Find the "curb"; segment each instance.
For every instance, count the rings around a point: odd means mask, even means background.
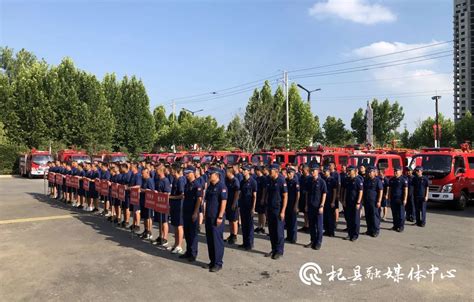
[[[22,176],[16,175],[0,175],[0,179],[3,178],[19,178]]]

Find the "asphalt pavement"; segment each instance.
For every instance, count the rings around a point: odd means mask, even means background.
[[[80,211],[44,195],[43,179],[0,178],[0,301],[187,301],[268,301],[315,301],[474,301],[474,205],[461,212],[439,205],[429,205],[426,227],[422,228],[408,224],[403,233],[391,231],[391,221],[383,222],[380,236],[375,239],[362,234],[357,242],[343,241],[345,224],[341,218],[335,238],[324,238],[322,249],[318,251],[302,247],[309,242],[309,234],[298,233],[298,244],[285,244],[285,256],[277,261],[262,256],[271,249],[269,239],[264,235],[256,235],[255,249],[249,253],[234,246],[226,246],[223,271],[211,273],[201,267],[209,261],[204,233],[199,234],[199,253],[196,263],[190,263],[135,237],[130,232],[117,228],[100,216]],[[365,221],[362,220],[361,232],[366,232]],[[238,245],[243,240],[239,234]]]

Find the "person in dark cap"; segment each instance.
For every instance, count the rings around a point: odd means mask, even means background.
[[[240,191],[240,184],[239,180],[235,176],[235,171],[232,166],[228,166],[226,173],[225,184],[228,190],[228,194],[226,209],[226,217],[229,222],[230,235],[225,241],[229,244],[233,244],[237,241],[238,227],[239,213],[238,202]]]
[[[304,215],[304,224],[298,231],[306,233],[310,232],[309,231],[309,224],[308,217],[306,211],[306,201],[307,183],[312,180],[311,179],[309,167],[306,163],[301,166],[301,176],[299,177],[300,191],[300,197],[298,205],[299,211],[303,213]]]
[[[335,237],[336,223],[335,208],[337,211],[337,202],[336,198],[338,193],[339,183],[339,175],[337,172],[333,174],[330,167],[326,166],[324,169],[323,177],[322,177],[326,184],[327,189],[326,200],[324,208],[323,221],[324,235],[330,237]]]
[[[355,241],[358,239],[360,226],[360,211],[361,203],[363,195],[363,181],[361,177],[357,175],[357,169],[353,166],[349,166],[347,169],[349,176],[346,180],[343,188],[342,199],[345,206],[345,213],[347,224],[348,237],[347,235],[346,240]]]
[[[224,246],[223,236],[226,204],[227,202],[227,189],[223,181],[220,180],[220,171],[214,168],[208,169],[209,177],[209,185],[206,191],[205,196],[206,207],[205,208],[205,220],[206,238],[210,262],[208,266],[210,272],[217,272],[222,269],[223,264]]]
[[[300,187],[298,179],[295,175],[297,171],[291,166],[286,169],[287,173],[286,181],[288,190],[288,204],[286,208],[285,219],[285,225],[287,230],[287,234],[286,241],[292,243],[296,243],[297,239],[297,225],[298,203],[300,195]]]
[[[186,252],[179,257],[183,259],[187,259],[191,262],[195,262],[198,251],[198,235],[199,215],[199,211],[202,201],[203,191],[201,183],[196,178],[196,168],[193,166],[189,166],[184,170],[184,174],[187,180],[184,190],[184,198],[182,206],[183,225],[184,235],[186,242]]]
[[[256,176],[257,186],[257,197],[255,209],[258,215],[258,224],[256,230],[255,228],[255,233],[260,234],[265,234],[266,214],[266,196],[269,180],[269,176],[264,174],[264,168],[261,166],[257,166],[255,169],[257,177]]]
[[[311,242],[305,245],[305,247],[310,247],[318,251],[321,247],[323,235],[323,217],[325,204],[326,200],[327,190],[326,182],[321,178],[319,176],[320,168],[318,164],[314,164],[310,166],[311,176],[311,181],[307,182],[306,203],[306,210],[308,217]]]
[[[257,197],[257,181],[250,176],[250,171],[251,167],[245,164],[242,168],[242,174],[243,178],[240,184],[239,209],[241,220],[243,243],[239,247],[243,248],[246,250],[252,250],[254,243],[254,233],[253,216],[255,212],[256,201]]]
[[[272,250],[264,256],[271,257],[275,260],[279,259],[284,254],[284,223],[286,207],[287,206],[288,194],[287,185],[285,179],[280,174],[280,167],[277,163],[270,166],[270,182],[268,188],[267,205],[267,213],[269,232]]]
[[[376,237],[379,235],[380,225],[380,211],[383,194],[383,186],[382,182],[380,178],[376,177],[376,168],[370,165],[367,170],[367,176],[364,181],[364,187],[363,200],[365,211],[365,215],[367,226],[367,230],[366,234],[372,237]]]
[[[407,202],[408,192],[408,183],[407,179],[402,176],[402,169],[399,167],[394,168],[395,176],[390,179],[389,184],[388,192],[391,208],[392,209],[393,225],[392,229],[398,232],[403,232],[404,228],[405,220],[405,206]]]
[[[428,199],[429,193],[428,186],[429,188],[429,182],[426,176],[423,175],[423,167],[419,166],[414,168],[415,174],[413,181],[413,192],[415,203],[415,211],[416,225],[420,227],[424,227],[426,223],[426,207]]]
[[[413,192],[413,180],[414,176],[413,175],[413,171],[411,167],[406,167],[405,170],[405,178],[407,179],[408,183],[408,193],[407,202],[405,206],[405,210],[406,220],[410,222],[414,222],[415,220],[415,204]]]

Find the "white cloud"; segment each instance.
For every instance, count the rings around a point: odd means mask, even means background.
[[[449,71],[452,66],[452,58],[446,57],[441,59],[435,59],[409,64],[369,70],[370,77],[375,80],[372,89],[375,91],[381,91],[388,96],[392,94],[399,95],[398,101],[404,106],[405,120],[411,130],[416,126],[417,121],[422,120],[434,114],[434,107],[430,96],[437,93],[443,97],[440,103],[440,111],[449,118],[453,118],[453,76]],[[429,43],[422,43],[410,44],[398,42],[389,42],[381,41],[360,48],[354,49],[351,53],[353,57],[360,58],[367,58],[415,48],[424,47],[413,51],[372,59],[364,61],[365,65],[422,56],[432,53],[452,50],[452,45],[448,43],[425,48],[425,46],[441,43],[438,41],[433,41]],[[397,100],[397,97],[389,97],[390,100]],[[416,96],[413,92],[423,92]],[[384,80],[382,79],[396,78],[392,80]]]
[[[309,14],[314,17],[321,19],[327,17],[336,17],[358,23],[369,25],[384,22],[392,22],[397,19],[396,15],[390,11],[390,9],[379,4],[372,4],[365,0],[327,0],[327,2],[319,2],[314,4],[309,10]]]

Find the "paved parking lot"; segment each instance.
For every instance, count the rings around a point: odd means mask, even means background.
[[[433,205],[429,207],[427,227],[406,226],[404,234],[390,231],[391,223],[383,223],[381,236],[374,238],[363,236],[355,243],[342,240],[345,234],[339,231],[336,238],[325,238],[320,251],[302,248],[309,240],[309,234],[300,234],[296,245],[285,245],[285,256],[277,261],[262,256],[271,248],[267,237],[257,235],[254,252],[246,252],[230,246],[226,246],[223,270],[215,275],[200,267],[208,262],[205,234],[200,234],[198,262],[191,264],[132,236],[129,232],[116,228],[99,216],[78,211],[43,195],[43,179],[0,178],[0,301],[111,301],[115,300],[148,301],[165,299],[173,301],[246,300],[299,300],[344,301],[353,300],[376,301],[470,301],[474,300],[474,206],[462,212],[453,211],[443,206]],[[303,275],[303,280],[309,280],[311,285],[304,284],[299,277],[300,266],[308,262],[315,262],[321,269],[320,286],[311,282],[311,266]],[[342,268],[341,274],[331,274],[333,266],[335,272]],[[341,221],[337,229],[342,229],[346,226]],[[356,267],[360,266],[360,282]],[[360,230],[365,233],[365,222]],[[398,264],[401,268],[397,275]]]

